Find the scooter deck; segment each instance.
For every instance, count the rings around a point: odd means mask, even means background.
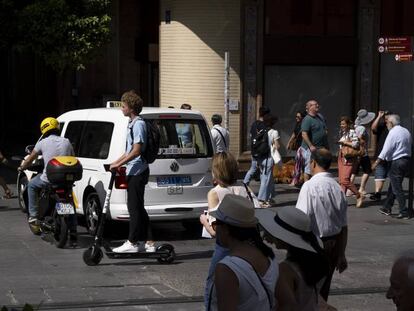
[[[108,244],[104,244],[105,253],[108,258],[113,259],[132,258],[130,259],[137,258],[154,258],[156,259],[170,256],[174,249],[171,245],[172,250],[164,249],[157,250],[154,252],[141,252],[121,253],[117,253],[112,251]]]
[[[110,251],[105,251],[105,253],[108,258],[115,259],[121,259],[125,258],[126,259],[131,258],[129,259],[140,258],[158,258],[169,255],[169,252],[167,251],[146,252],[123,253],[118,253]]]

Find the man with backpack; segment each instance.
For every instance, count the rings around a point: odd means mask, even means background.
[[[139,115],[142,110],[143,104],[143,100],[137,95],[135,91],[131,90],[123,94],[121,98],[123,114],[130,118],[127,131],[126,152],[118,159],[110,165],[110,169],[117,169],[126,163],[126,170],[128,186],[127,195],[127,205],[130,216],[128,240],[121,246],[113,249],[113,252],[122,253],[130,253],[143,251],[150,252],[155,252],[154,241],[149,241],[151,233],[149,217],[144,205],[144,198],[145,186],[148,182],[149,174],[149,169],[148,164],[154,160],[151,156],[146,156],[153,159],[145,159],[146,149],[151,148],[148,138],[154,133],[149,133],[151,128]]]
[[[229,133],[227,129],[221,126],[222,120],[222,116],[218,114],[213,114],[212,118],[211,119],[213,126],[211,130],[212,139],[214,144],[215,152],[216,153],[228,152],[229,150],[229,146],[230,142],[229,137]]]
[[[267,107],[263,106],[259,108],[259,119],[252,123],[250,131],[251,145],[252,154],[251,165],[250,169],[247,172],[243,181],[248,186],[251,179],[256,172],[258,168],[257,165],[257,155],[252,155],[257,152],[253,152],[254,146],[254,142],[258,142],[257,136],[259,135],[263,136],[265,131],[266,127],[263,121],[263,117],[268,114],[270,114],[270,109]]]

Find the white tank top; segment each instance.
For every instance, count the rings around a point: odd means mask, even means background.
[[[214,188],[213,189],[217,194],[219,202],[220,203],[223,199],[225,195],[229,194],[233,194],[242,196],[246,198],[248,198],[248,195],[246,190],[244,186],[242,185],[237,185],[236,183],[236,185],[225,187],[218,185]]]
[[[238,278],[239,288],[239,303],[237,309],[239,311],[268,311],[274,309],[269,304],[269,297],[273,307],[275,304],[275,289],[279,274],[279,269],[276,257],[271,261],[269,257],[270,265],[264,276],[260,277],[262,281],[259,280],[259,276],[248,262],[239,257],[233,256],[227,256],[218,263],[224,264],[232,270]],[[217,310],[217,299],[215,290],[215,286],[212,293],[210,310]]]

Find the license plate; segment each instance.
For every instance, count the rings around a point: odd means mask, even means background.
[[[56,203],[56,210],[59,215],[68,215],[75,214],[74,208],[73,204],[69,203],[64,203],[58,202],[60,203]]]
[[[187,185],[192,184],[191,176],[163,176],[161,177],[157,177],[157,186],[162,187],[162,186],[179,185]]]
[[[183,194],[183,187],[181,186],[168,186],[167,189],[167,194],[170,195],[176,195]]]

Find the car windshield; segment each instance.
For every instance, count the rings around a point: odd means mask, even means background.
[[[158,158],[188,158],[211,157],[213,152],[208,130],[205,124],[202,120],[165,119],[159,119],[156,121],[160,131],[160,150],[159,148]]]

